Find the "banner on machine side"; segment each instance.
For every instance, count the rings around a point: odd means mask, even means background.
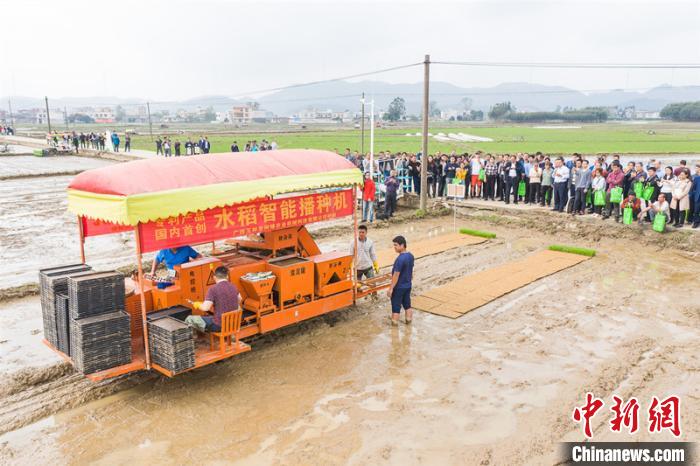
[[[223,207],[219,207],[157,221],[138,224],[141,252],[148,252],[191,244],[196,244],[240,236],[277,230],[351,215],[353,207],[352,189],[275,199],[265,199]]]
[[[97,219],[92,219],[85,217],[81,217],[83,237],[87,237],[103,235],[124,232],[133,231],[134,227],[129,225],[123,225],[104,221]]]

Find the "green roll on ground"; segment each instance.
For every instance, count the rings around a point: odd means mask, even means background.
[[[596,252],[595,250],[573,246],[561,245],[552,245],[547,249],[551,250],[569,253],[578,254],[591,257],[595,256]]]
[[[461,228],[459,233],[475,236],[487,238],[496,238],[496,234],[495,233],[487,232],[476,230]]]

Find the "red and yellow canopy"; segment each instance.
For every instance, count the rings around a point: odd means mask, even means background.
[[[78,215],[115,223],[131,225],[207,209],[226,206],[263,197],[298,191],[328,187],[342,187],[362,183],[362,173],[351,163],[333,152],[314,150],[278,150],[249,153],[213,154],[165,159],[161,158],[136,161],[86,171],[75,177],[68,188],[68,210]]]

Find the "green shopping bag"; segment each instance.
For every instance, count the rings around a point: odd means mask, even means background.
[[[665,227],[667,220],[665,215],[663,214],[657,214],[654,218],[654,220],[652,226],[653,230],[657,232],[662,233],[665,231]]]
[[[623,211],[623,224],[629,225],[633,223],[633,209],[630,207],[626,207]]]
[[[546,193],[545,197],[545,201],[548,203],[549,203],[551,196],[551,191],[548,190]]]
[[[615,187],[610,190],[610,202],[613,203],[621,203],[622,201],[622,197],[623,191],[621,187]]]
[[[634,185],[634,191],[635,195],[637,198],[641,198],[643,193],[643,184],[640,182],[636,182]]]
[[[458,185],[462,183],[462,182],[463,181],[458,178],[453,178],[452,180],[452,184]]]
[[[652,197],[654,192],[654,186],[649,185],[651,186],[646,186],[643,190],[641,196],[642,199],[647,201],[651,200]]]
[[[588,205],[592,204],[592,193],[589,189],[586,194],[585,202],[587,206]]]
[[[479,171],[478,178],[480,181],[484,181],[485,179],[485,169],[480,169]]]
[[[594,192],[594,197],[593,202],[594,206],[605,206],[606,203],[605,192],[604,190],[598,190]]]
[[[520,181],[518,187],[518,196],[525,196],[526,194],[526,184],[524,181]]]

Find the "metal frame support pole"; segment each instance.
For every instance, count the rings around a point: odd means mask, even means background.
[[[77,216],[78,222],[79,235],[80,247],[80,253],[82,265],[86,263],[85,257],[84,240],[84,234],[82,216]]]
[[[425,55],[424,62],[424,78],[423,101],[423,122],[422,133],[421,180],[420,209],[425,211],[427,208],[427,196],[428,192],[427,179],[428,144],[429,110],[429,81],[430,55]]]
[[[142,322],[146,369],[151,370],[150,357],[150,352],[148,338],[147,315],[144,284],[144,276],[142,264],[142,256],[140,243],[139,226],[138,224],[134,229],[135,235],[138,272],[138,278],[140,297]]]
[[[357,200],[357,191],[358,185],[353,183],[353,190],[352,194],[353,202],[353,231],[354,239],[353,237],[354,245],[352,267],[353,298],[353,304],[356,304],[357,294],[357,268],[358,246],[358,226],[357,207],[358,209]]]

